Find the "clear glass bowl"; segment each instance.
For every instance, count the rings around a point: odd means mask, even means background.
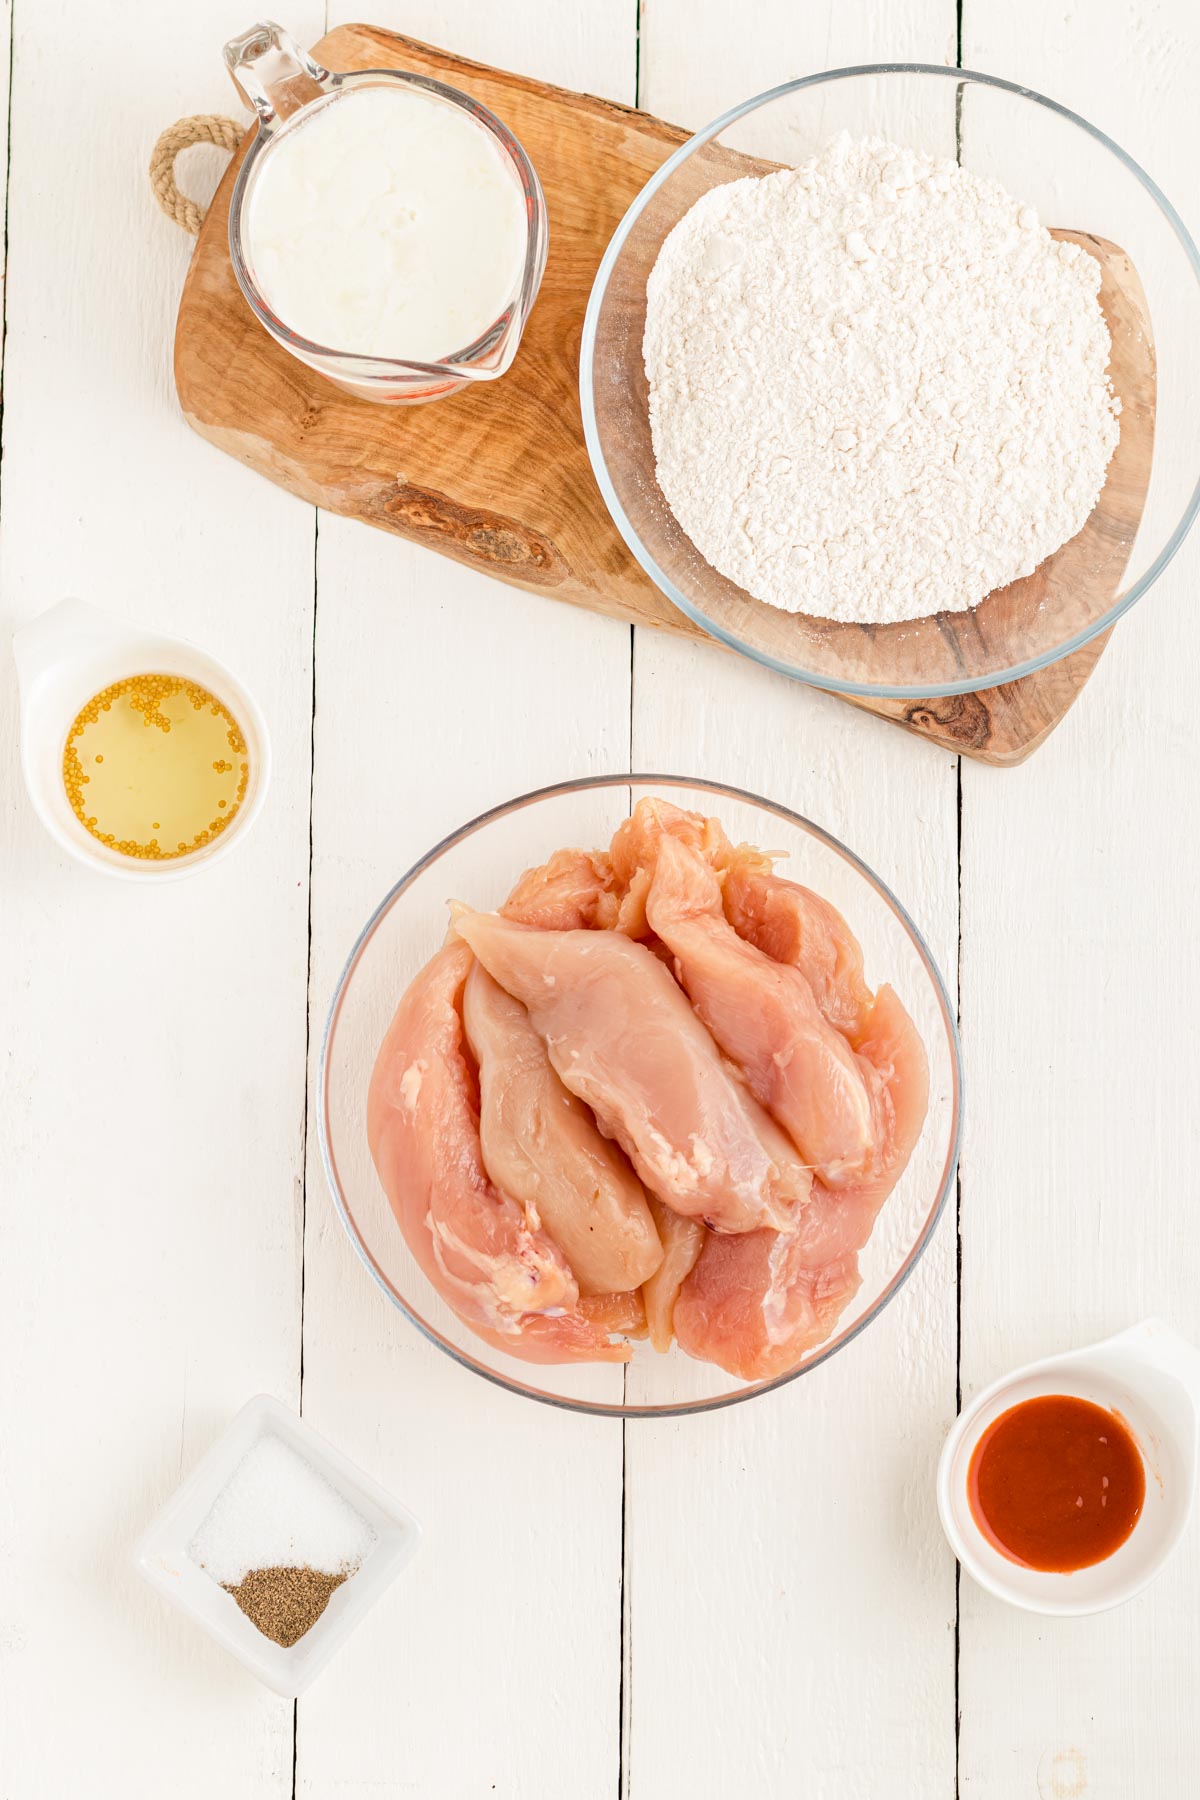
[[[681,146],[651,179],[621,222],[598,270],[586,317],[581,354],[581,406],[592,465],[613,519],[644,571],[680,610],[727,646],[803,682],[862,697],[919,698],[971,691],[1020,678],[1070,653],[1110,627],[1154,582],[1184,538],[1200,505],[1200,257],[1178,215],[1156,185],[1119,146],[1076,114],[1026,89],[980,74],[934,65],[892,64],[838,70],[787,83],[732,110]],[[678,526],[656,483],[642,350],[646,281],[666,235],[704,192],[741,175],[803,161],[843,128],[855,137],[878,134],[917,150],[954,159],[1032,204],[1050,229],[1095,235],[1121,247],[1133,269],[1113,260],[1136,321],[1148,309],[1150,331],[1130,323],[1123,344],[1152,399],[1157,354],[1157,420],[1146,405],[1127,418],[1126,450],[1154,451],[1144,512],[1115,546],[1108,531],[1085,532],[1028,579],[987,598],[974,611],[889,626],[845,625],[771,609],[713,570]]]
[[[323,1160],[337,1210],[355,1248],[380,1289],[428,1338],[464,1366],[515,1392],[580,1411],[628,1417],[705,1411],[778,1387],[824,1362],[868,1325],[901,1287],[928,1243],[953,1184],[958,1154],[962,1076],[953,1010],[930,952],[900,903],[857,857],[829,834],[786,808],[718,783],[673,776],[633,775],[583,779],[522,796],[479,817],[437,845],[393,887],[367,922],[338,981],[327,1022],[318,1078],[318,1127]],[[535,1365],[508,1358],[476,1338],[434,1291],[410,1254],[374,1171],[366,1136],[366,1093],[377,1051],[402,992],[445,937],[448,899],[457,898],[488,908],[500,905],[522,871],[564,846],[603,846],[640,797],[650,793],[720,818],[730,836],[787,855],[781,872],[804,882],[838,906],[863,944],[868,980],[892,982],[921,1031],[930,1061],[930,1104],[923,1135],[862,1256],[862,1286],[833,1336],[786,1376],[747,1384],[674,1348],[665,1357],[639,1341],[629,1365]]]

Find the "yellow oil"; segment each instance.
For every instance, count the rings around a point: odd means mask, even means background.
[[[199,684],[175,675],[152,673],[129,676],[99,691],[80,711],[69,732],[63,755],[63,781],[70,804],[85,829],[101,842],[132,858],[167,861],[197,851],[227,829],[244,799],[250,770],[244,735],[238,723],[221,701]]]

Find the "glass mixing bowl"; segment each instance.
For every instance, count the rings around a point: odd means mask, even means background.
[[[788,809],[719,783],[672,776],[630,775],[584,779],[523,796],[480,816],[437,845],[393,887],[367,922],[339,979],[327,1022],[318,1078],[318,1127],[323,1160],[337,1210],[354,1247],[382,1292],[431,1340],[457,1361],[511,1391],[580,1411],[629,1417],[704,1411],[768,1391],[819,1365],[865,1328],[901,1287],[927,1245],[953,1184],[958,1152],[962,1077],[953,1011],[940,975],[915,925],[884,885],[839,841]],[[892,982],[920,1029],[930,1061],[930,1105],[922,1137],[862,1256],[863,1285],[832,1336],[791,1373],[772,1381],[745,1383],[674,1348],[665,1357],[639,1341],[629,1365],[534,1365],[509,1358],[476,1338],[434,1291],[409,1252],[374,1170],[365,1135],[367,1090],[376,1054],[402,992],[445,937],[448,900],[460,899],[488,909],[500,905],[520,874],[563,846],[601,846],[644,794],[663,795],[679,805],[719,817],[732,839],[786,854],[781,872],[805,883],[837,905],[863,944],[868,980]]]
[[[834,691],[873,697],[921,698],[976,690],[1022,677],[1076,650],[1112,625],[1154,582],[1181,543],[1200,505],[1200,257],[1177,213],[1152,180],[1116,143],[1076,114],[1024,88],[977,73],[934,65],[896,64],[843,69],[790,82],[734,108],[680,147],[647,184],[619,226],[596,275],[581,344],[581,396],[586,438],[595,473],[614,521],[643,570],[681,611],[726,645],[794,678]],[[1030,577],[988,597],[973,611],[888,626],[840,624],[770,608],[713,570],[677,525],[656,483],[642,348],[646,282],[665,237],[703,193],[738,176],[803,162],[842,129],[855,137],[881,135],[908,147],[959,161],[1035,207],[1043,224],[1061,233],[1090,234],[1120,248],[1123,256],[1092,243],[1108,267],[1101,295],[1113,334],[1113,386],[1126,394],[1123,432],[1100,503],[1088,527]]]

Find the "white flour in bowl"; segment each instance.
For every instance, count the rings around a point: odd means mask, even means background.
[[[1053,240],[1032,210],[971,171],[874,139],[854,142],[844,132],[801,168],[733,181],[702,196],[666,238],[648,282],[644,348],[658,484],[680,525],[711,566],[773,607],[842,621],[893,622],[974,607],[991,591],[1029,573],[1082,528],[1100,493],[1120,429],[1107,371],[1111,340],[1098,300],[1100,266],[1078,246]]]

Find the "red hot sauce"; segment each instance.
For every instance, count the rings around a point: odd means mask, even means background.
[[[1052,1395],[1021,1402],[1000,1415],[982,1434],[973,1452],[968,1473],[968,1497],[973,1517],[986,1538],[1009,1560],[1040,1571],[1071,1572],[1105,1560],[1128,1538],[1140,1515],[1145,1495],[1145,1472],[1136,1441],[1118,1414],[1075,1396]]]

